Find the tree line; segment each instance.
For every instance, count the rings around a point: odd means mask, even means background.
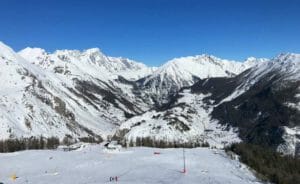
[[[0,140],[0,152],[4,153],[7,152],[13,152],[22,150],[39,149],[54,149],[58,147],[60,143],[59,139],[55,137],[46,138],[42,137],[31,137],[29,138],[18,138],[12,139]]]
[[[60,141],[60,139],[56,137],[51,137],[47,138],[40,136],[40,137],[20,138],[13,138],[4,140],[0,140],[0,153],[12,152],[24,150],[41,149],[55,149],[60,145],[70,145],[75,143],[79,141],[84,142],[95,143],[99,143],[103,141],[102,139],[97,139],[93,137],[86,137],[78,138],[78,140],[72,138],[72,137],[68,136],[64,137],[65,138]]]
[[[180,143],[182,142],[174,141],[156,140],[151,137],[147,136],[149,137],[136,137],[134,141],[134,139],[128,140],[124,140],[121,142],[122,146],[129,147],[141,146],[146,147],[166,148],[180,148],[184,147],[186,148],[205,147],[209,147],[209,143],[205,142],[192,141],[188,142]]]
[[[230,146],[226,148],[226,151],[232,151],[240,156],[240,161],[244,163],[257,172],[260,179],[272,182],[278,184],[293,184],[300,183],[300,158],[296,156],[284,155],[273,150],[268,148],[257,145],[246,143],[238,143]]]

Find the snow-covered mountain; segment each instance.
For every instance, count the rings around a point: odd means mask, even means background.
[[[58,50],[51,54],[40,48],[27,48],[17,53],[1,42],[1,68],[2,88],[0,97],[1,103],[1,138],[11,137],[30,136],[59,136],[57,137],[71,136],[75,138],[85,136],[101,136],[105,139],[107,135],[112,135],[119,125],[128,118],[147,111],[153,107],[153,103],[149,102],[146,91],[140,84],[140,80],[149,76],[156,76],[160,72],[165,71],[165,67],[176,61],[172,61],[165,65],[157,69],[148,67],[143,64],[127,59],[110,57],[106,56],[97,49],[89,49],[84,51],[70,50]],[[177,78],[178,83],[174,83],[175,86],[183,83],[188,80],[185,76],[191,72],[186,69],[181,79]],[[201,77],[201,72],[194,73],[197,77]],[[155,92],[149,95],[154,96]],[[188,84],[192,84],[190,80]]]
[[[269,62],[263,63],[240,75],[238,84],[234,91],[217,106],[212,114],[213,117],[219,120],[221,124],[228,123],[239,128],[239,135],[243,140],[273,147],[282,152],[292,154],[300,154],[300,141],[299,137],[300,117],[300,54],[288,54],[280,55]]]
[[[164,108],[157,110],[152,110],[140,115],[131,118],[122,124],[116,134],[117,137],[122,137],[124,142],[135,145],[138,139],[147,139],[154,140],[155,144],[162,142],[166,145],[170,144],[173,145],[200,145],[208,143],[211,146],[221,148],[226,144],[234,142],[241,142],[236,129],[220,125],[217,121],[211,119],[211,113],[213,110],[213,106],[205,103],[204,99],[210,95],[204,94],[193,94],[190,89],[184,89],[174,98],[177,99],[168,104]]]
[[[266,61],[266,59],[261,59],[249,58],[244,63],[240,62],[224,60],[208,55],[203,55],[188,57],[176,58],[157,68],[153,67],[148,67],[141,63],[136,62],[129,59],[111,57],[104,55],[98,48],[89,49],[84,51],[72,50],[58,50],[51,54],[40,48],[27,48],[19,52],[22,57],[44,69],[50,70],[56,72],[63,72],[67,73],[71,72],[81,77],[83,72],[87,72],[98,78],[105,81],[116,80],[120,81],[120,76],[123,83],[120,87],[121,89],[128,88],[133,89],[128,94],[132,93],[139,94],[139,97],[142,101],[151,106],[156,105],[160,105],[168,101],[168,97],[175,94],[181,87],[193,85],[197,81],[202,78],[217,77],[231,77],[257,64],[257,63]],[[125,81],[127,85],[123,85]]]
[[[120,58],[105,56],[98,48],[94,48],[83,51],[73,50],[58,50],[53,53],[47,53],[44,49],[38,48],[29,48],[29,47],[20,51],[18,54],[25,58],[32,63],[40,66],[43,68],[47,68],[56,69],[65,65],[71,65],[87,72],[92,72],[97,75],[102,74],[107,75],[108,78],[116,78],[120,75],[130,80],[136,80],[140,78],[151,74],[157,68],[153,67],[148,67],[141,63],[136,62],[129,59],[118,57]]]
[[[51,54],[40,48],[27,48],[17,53],[0,41],[0,74],[1,78],[0,103],[0,138],[4,139],[16,137],[45,136],[45,137],[56,136],[60,138],[69,137],[77,138],[90,136],[105,139],[112,136],[123,141],[134,143],[141,138],[172,143],[192,143],[196,145],[208,143],[212,146],[221,147],[231,142],[244,141],[266,145],[287,153],[293,154],[300,150],[299,137],[300,107],[300,60],[300,56],[296,54],[283,54],[271,60],[250,58],[243,62],[223,60],[213,56],[203,55],[173,59],[160,67],[154,68],[128,59],[105,56],[98,48],[89,49],[84,51],[72,50],[58,50]]]
[[[35,49],[31,51],[39,56],[26,60],[4,44],[0,42],[0,62],[1,66],[0,70],[2,91],[0,91],[1,121],[1,138],[38,136],[42,135],[47,137],[52,136],[56,136],[62,138],[66,136],[77,137],[81,137],[92,136],[105,138],[113,133],[118,125],[127,118],[140,113],[143,111],[137,102],[116,86],[109,73],[103,70],[98,61],[93,64],[92,56],[81,56],[90,58],[88,65],[80,61],[71,61],[67,58],[75,58],[80,54],[73,51],[57,51],[55,55],[47,55],[42,49]],[[25,56],[25,50],[21,53]],[[33,56],[29,54],[26,56]]]
[[[166,104],[158,109],[154,109],[143,114],[133,117],[121,125],[117,135],[124,138],[128,142],[134,142],[142,137],[148,137],[157,141],[175,141],[181,143],[199,141],[203,143],[208,142],[212,146],[220,147],[228,143],[239,141],[244,141],[269,146],[285,153],[294,154],[299,154],[300,142],[299,138],[300,106],[300,54],[282,54],[268,62],[260,62],[255,66],[244,72],[232,78],[222,77],[202,79],[192,86],[184,88]]]
[[[187,57],[176,58],[167,62],[167,63],[158,68],[153,74],[139,80],[138,83],[139,87],[143,89],[145,93],[153,99],[157,99],[156,103],[164,103],[168,101],[169,96],[175,94],[181,88],[187,86],[191,86],[200,79],[218,77],[232,77],[251,67],[252,67],[261,62],[267,61],[267,59],[257,59],[252,57],[247,59],[245,62],[240,62],[225,60],[209,55],[199,55]],[[153,94],[156,96],[152,96]]]

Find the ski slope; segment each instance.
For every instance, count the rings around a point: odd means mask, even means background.
[[[104,150],[102,146],[96,145],[84,145],[86,146],[74,151],[65,152],[61,150],[34,150],[11,153],[0,153],[0,182],[7,184],[13,183],[16,184],[54,184],[91,184],[116,183],[116,181],[110,181],[110,177],[114,177],[118,176],[118,183],[127,184],[150,184],[163,183],[182,184],[180,183],[191,184],[196,183],[207,184],[211,183],[215,184],[222,183],[240,184],[247,183],[260,183],[248,169],[236,160],[232,160],[221,150],[215,150],[204,148],[185,149],[187,172],[181,173],[183,166],[182,149],[168,149],[146,148],[142,147],[136,148],[121,149],[121,151],[109,152]],[[10,179],[14,173],[17,178],[16,180]],[[153,154],[158,151],[161,154]]]

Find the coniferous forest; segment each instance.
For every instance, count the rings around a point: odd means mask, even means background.
[[[240,156],[240,161],[244,163],[256,171],[259,178],[269,181],[273,183],[282,184],[293,184],[300,183],[300,157],[295,157],[288,155],[283,155],[280,153],[276,152],[271,149],[257,145],[245,143],[237,143],[239,144],[234,144],[226,148],[226,151],[232,151]]]

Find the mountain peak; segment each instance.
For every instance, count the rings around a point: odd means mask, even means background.
[[[91,49],[87,49],[83,51],[84,53],[89,54],[103,54],[99,48],[89,48]]]
[[[50,64],[50,60],[49,55],[44,49],[40,48],[35,48],[37,47],[31,48],[33,47],[28,47],[18,52],[19,55],[24,58],[31,63],[40,65],[41,66],[44,68],[48,66]]]
[[[41,48],[32,47],[34,48],[30,47],[26,47],[26,48],[18,52],[21,56],[23,56],[30,57],[44,55],[48,53],[43,49]]]
[[[202,55],[189,56],[185,57],[175,58],[169,61],[165,64],[160,67],[156,72],[157,73],[165,73],[170,74],[177,75],[180,73],[184,73],[188,74],[189,78],[191,78],[191,76],[196,76],[201,78],[205,78],[213,76],[216,77],[225,77],[229,75],[229,73],[236,74],[240,73],[243,70],[248,67],[243,65],[243,63],[235,61],[221,59],[216,57],[212,55],[204,54],[200,54]]]
[[[300,60],[300,54],[292,53],[282,53],[278,55],[275,59],[275,60],[282,61],[288,61],[299,62]]]
[[[248,61],[253,61],[257,60],[257,58],[252,56],[250,57],[248,57],[245,61],[245,62]]]
[[[13,60],[15,58],[15,54],[16,54],[13,49],[8,46],[2,42],[0,40],[0,58],[5,58],[9,60]]]
[[[18,52],[21,53],[32,53],[30,54],[37,53],[46,53],[46,51],[44,49],[35,47],[27,47]]]
[[[182,57],[175,58],[169,61],[168,63],[177,62],[203,62],[201,63],[206,62],[214,60],[221,60],[221,59],[216,57],[212,55],[205,54],[201,54],[201,55],[190,56]]]
[[[243,63],[245,66],[249,66],[247,65],[251,66],[251,67],[264,62],[269,61],[269,59],[265,58],[248,57],[246,60],[245,59]]]

